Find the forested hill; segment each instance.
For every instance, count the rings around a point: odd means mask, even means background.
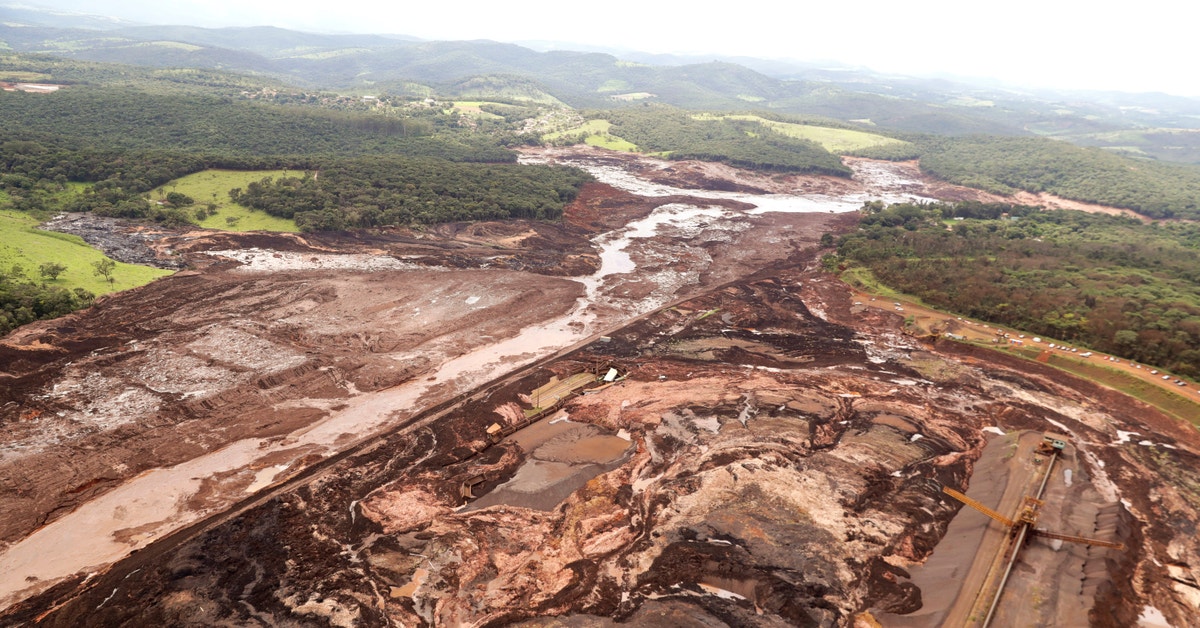
[[[1020,190],[1051,193],[1065,198],[1123,208],[1154,218],[1200,218],[1200,168],[1145,160],[1134,160],[1094,148],[1083,148],[1062,142],[1041,138],[970,136],[970,137],[926,139],[921,155],[921,169],[947,181],[1004,194]]]
[[[954,205],[867,205],[860,230],[840,238],[837,255],[826,259],[828,265],[840,268],[851,283],[865,275],[940,309],[1068,341],[1191,376],[1200,374],[1200,226],[1193,223],[1144,224],[1129,218],[1068,211],[1047,212],[1030,207],[965,203]]]
[[[298,173],[295,186],[264,183],[244,192],[247,205],[294,219],[301,229],[318,230],[509,218],[556,219],[587,178],[581,171],[560,167],[515,165],[516,154],[507,147],[521,140],[513,130],[519,123],[463,116],[448,102],[422,98],[370,98],[295,91],[268,79],[209,70],[144,68],[11,54],[0,56],[0,80],[7,76],[64,86],[53,92],[0,91],[0,209],[16,209],[44,217],[55,211],[72,210],[179,225],[205,219],[207,203],[178,195],[152,201],[150,191],[177,178],[211,168],[242,170],[288,169]],[[320,185],[310,189],[303,172],[325,172]],[[303,204],[281,208],[284,197]]]
[[[940,134],[1048,135],[1161,159],[1200,160],[1200,135],[1168,132],[1193,126],[1200,113],[1200,101],[1149,94],[1135,95],[1033,92],[877,74],[865,70],[748,59],[681,58],[632,54],[622,57],[604,53],[564,51],[537,52],[517,45],[487,41],[419,41],[401,36],[365,35],[321,35],[268,27],[210,29],[180,26],[137,26],[60,20],[55,16],[0,7],[0,43],[15,51],[146,66],[224,69],[272,78],[303,89],[328,89],[374,95],[440,96],[484,100],[520,100],[577,107],[612,108],[655,102],[696,110],[760,110],[831,117],[900,131]]]
[[[896,159],[920,158],[924,171],[949,181],[999,192],[1025,190],[1127,208],[1155,218],[1200,217],[1200,170],[1161,163],[1163,159],[1200,162],[1200,130],[1189,128],[1200,115],[1200,102],[1157,95],[1094,95],[1031,94],[899,77],[879,77],[863,71],[839,72],[778,62],[754,64],[761,71],[723,61],[660,65],[628,61],[602,52],[535,51],[516,45],[485,41],[425,42],[399,36],[310,34],[269,27],[213,29],[177,26],[34,23],[36,12],[10,16],[1,11],[0,39],[12,49],[50,51],[56,57],[0,54],[0,80],[51,80],[72,86],[53,95],[16,94],[0,99],[0,131],[57,135],[136,150],[168,148],[221,155],[342,155],[398,154],[484,162],[510,161],[512,143],[579,137],[579,126],[547,124],[559,112],[586,107],[603,113],[581,112],[591,120],[603,120],[613,144],[671,157],[713,160],[761,170],[849,175],[834,153]],[[781,129],[796,119],[890,139],[843,151]],[[454,105],[413,106],[428,98],[480,102],[476,116],[447,115]],[[135,66],[80,62],[88,58],[124,61]],[[695,111],[738,113],[703,120]],[[214,69],[239,68],[240,75]]]
[[[75,86],[53,94],[6,93],[0,99],[0,130],[12,133],[38,133],[84,139],[106,146],[143,149],[162,148],[244,155],[357,154],[388,153],[440,157],[456,161],[515,162],[515,154],[498,145],[495,138],[457,128],[455,120],[436,109],[413,107],[403,118],[309,106],[285,106],[211,92],[164,92],[146,87]]]

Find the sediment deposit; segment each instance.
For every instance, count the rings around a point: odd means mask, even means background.
[[[853,181],[735,177],[722,168],[582,151],[533,155],[618,170],[646,190],[614,180],[589,185],[561,224],[490,223],[340,236],[179,234],[168,245],[195,269],[106,300],[90,311],[20,329],[0,344],[6,363],[1,486],[2,564],[23,566],[5,571],[3,624],[41,620],[48,625],[509,625],[742,625],[849,625],[931,612],[933,581],[913,574],[934,555],[961,506],[940,493],[938,486],[977,487],[996,480],[974,473],[989,440],[1030,430],[1064,432],[1073,440],[1072,485],[1057,490],[1046,519],[1076,535],[1113,535],[1129,547],[1066,557],[1033,547],[1024,588],[1038,587],[1048,613],[1081,613],[1094,625],[1131,625],[1150,607],[1179,627],[1195,614],[1200,556],[1191,522],[1198,521],[1197,433],[1131,399],[1034,363],[953,342],[930,343],[905,336],[900,315],[855,305],[849,288],[819,270],[819,236],[854,224],[851,214],[757,210],[754,192],[800,196],[925,195],[933,188],[884,163],[854,167],[896,175],[873,187],[868,173]],[[540,422],[493,444],[486,429],[532,409],[530,393],[547,382],[602,367],[618,368],[624,379],[570,399]],[[27,558],[99,521],[93,544],[109,549],[92,559],[39,572]],[[964,569],[976,555],[949,552]],[[1149,445],[1120,437],[1135,430]]]

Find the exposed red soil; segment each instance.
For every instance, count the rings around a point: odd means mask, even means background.
[[[907,569],[928,559],[959,507],[930,488],[932,480],[959,487],[988,480],[972,476],[989,428],[1067,431],[1079,453],[1080,482],[1094,502],[1123,500],[1131,522],[1120,531],[1128,553],[1099,555],[1084,597],[1064,586],[1053,594],[1089,610],[1096,625],[1132,625],[1145,604],[1155,606],[1177,625],[1186,625],[1200,562],[1193,529],[1200,516],[1200,436],[1140,403],[1040,364],[956,343],[926,343],[905,335],[897,313],[856,306],[850,288],[816,270],[820,234],[851,227],[854,215],[776,213],[724,219],[632,240],[627,250],[637,271],[611,276],[587,311],[608,337],[483,386],[468,378],[434,384],[383,425],[380,438],[346,432],[332,445],[256,459],[253,466],[206,478],[188,502],[195,511],[221,513],[275,465],[293,464],[273,480],[298,479],[167,543],[153,545],[89,579],[79,574],[2,612],[0,623],[42,619],[48,625],[277,623],[541,625],[549,615],[569,624],[847,625],[879,613],[909,613],[923,604]],[[0,535],[9,544],[149,469],[205,455],[236,441],[287,442],[347,407],[428,379],[444,363],[567,313],[585,291],[576,278],[600,267],[597,236],[689,196],[647,199],[595,183],[586,187],[560,225],[518,221],[338,235],[186,234],[159,243],[181,253],[195,269],[107,299],[85,312],[23,328],[0,341],[1,386]],[[504,408],[546,381],[603,364],[616,364],[628,379],[565,405],[576,435],[546,450],[516,438],[491,447],[484,432]],[[680,188],[741,190],[816,189],[827,195],[867,190],[855,180],[763,177],[695,163],[668,164],[589,152]],[[567,494],[460,511],[463,481],[482,476],[474,495],[505,495],[584,471],[592,476]],[[584,438],[603,439],[604,456],[569,460]],[[233,252],[262,248],[248,273]],[[302,267],[335,259],[363,265],[329,270]],[[624,325],[649,300],[670,305]],[[1152,443],[1122,442],[1117,431],[1137,431]],[[330,453],[360,440],[343,458]],[[419,412],[444,401],[440,415]]]

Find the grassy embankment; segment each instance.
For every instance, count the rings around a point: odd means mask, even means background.
[[[1164,386],[1148,382],[1137,376],[1106,366],[1104,362],[1093,362],[1065,355],[1051,354],[1048,363],[1052,366],[1124,393],[1155,407],[1179,419],[1200,427],[1200,403]],[[1189,387],[1188,391],[1194,391],[1195,387]]]
[[[780,134],[789,137],[814,141],[832,154],[842,154],[873,147],[892,145],[905,145],[909,143],[900,140],[862,131],[774,121],[752,115],[725,115],[701,114],[694,117],[699,120],[733,119],[755,122]]]
[[[194,199],[196,204],[188,209],[200,209],[211,203],[217,204],[217,212],[199,222],[200,226],[210,229],[233,231],[259,231],[300,232],[293,220],[280,218],[233,203],[228,195],[232,188],[244,188],[249,184],[267,177],[302,176],[302,172],[293,170],[251,171],[205,170],[170,182],[152,191],[151,199],[159,199],[171,192],[182,193]]]
[[[39,219],[29,214],[11,210],[0,210],[0,268],[8,270],[17,265],[21,267],[26,278],[35,281],[42,281],[38,268],[45,262],[58,262],[68,268],[55,280],[44,283],[70,290],[79,287],[100,295],[141,286],[165,275],[169,275],[172,271],[117,262],[111,284],[93,272],[93,263],[107,258],[103,253],[91,247],[78,236],[36,229]]]
[[[542,136],[543,141],[552,142],[560,138],[583,135],[585,144],[607,149],[630,152],[636,152],[639,148],[634,144],[624,139],[609,133],[611,123],[606,120],[590,120],[581,125],[561,131],[546,134]]]
[[[490,103],[486,101],[455,101],[452,105],[452,109],[461,113],[483,119],[502,120],[502,116],[483,110],[481,106],[490,104],[500,106],[505,106],[501,103]]]
[[[1128,361],[1122,361],[1124,369],[1111,365],[1098,354],[1090,358],[1080,358],[1077,353],[1050,353],[1047,364],[1085,379],[1118,391],[1151,405],[1171,416],[1200,427],[1200,399],[1195,382],[1177,389],[1170,382],[1160,383],[1157,379],[1162,375],[1149,375],[1150,367],[1131,370]],[[887,310],[892,302],[901,302],[907,320],[927,330],[950,321],[959,321],[960,317],[928,306],[915,297],[897,292],[879,283],[866,268],[854,267],[842,273],[841,278],[864,294],[881,299],[882,303],[870,304]],[[1022,347],[1009,344],[993,344],[988,324],[970,320],[974,328],[960,331],[966,342],[1008,353],[1035,361],[1049,344],[1064,345],[1063,341],[1043,336],[1043,346],[1028,344]],[[1022,330],[1005,329],[1015,338]]]

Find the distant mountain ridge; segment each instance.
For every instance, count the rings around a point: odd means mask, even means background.
[[[901,132],[947,134],[1043,135],[1075,140],[1140,156],[1183,161],[1200,161],[1200,133],[1156,133],[1154,129],[1188,129],[1200,126],[1200,101],[1166,95],[1018,90],[875,73],[865,69],[738,57],[720,58],[557,50],[540,52],[514,44],[491,41],[426,41],[402,35],[315,34],[268,26],[216,28],[141,25],[95,16],[0,6],[0,42],[13,51],[143,66],[204,68],[238,72],[284,81],[299,88],[369,94],[417,94],[433,92],[451,97],[529,101],[544,104],[562,103],[577,108],[612,108],[656,101],[690,109],[776,111],[780,113],[814,115]],[[1137,130],[1137,137],[1112,135]]]

